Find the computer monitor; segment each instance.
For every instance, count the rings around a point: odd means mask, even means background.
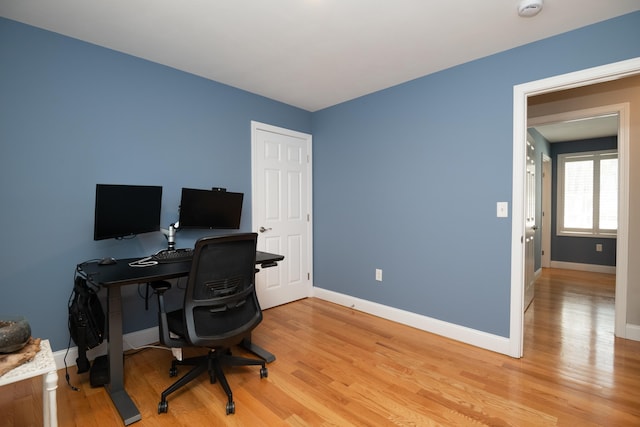
[[[94,241],[112,238],[121,238],[160,230],[160,224],[162,193],[162,186],[123,185],[97,184],[95,202]]]
[[[227,229],[239,229],[240,227],[243,199],[243,193],[228,192],[224,190],[205,190],[186,188],[182,188],[179,216],[179,228]]]

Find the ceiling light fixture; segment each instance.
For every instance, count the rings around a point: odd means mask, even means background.
[[[543,0],[521,0],[518,5],[518,12],[519,16],[524,17],[531,17],[536,15],[542,10],[543,4]]]

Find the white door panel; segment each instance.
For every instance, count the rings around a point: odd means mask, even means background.
[[[535,233],[537,228],[536,223],[536,154],[533,140],[528,137],[527,144],[526,186],[526,192],[525,247],[525,275],[524,308],[525,311],[534,299],[535,265]]]
[[[260,233],[257,249],[284,255],[285,259],[276,267],[266,269],[257,275],[256,284],[259,301],[263,309],[286,303],[309,296],[311,291],[311,225],[310,221],[311,207],[311,136],[288,130],[258,123],[252,121],[253,199],[253,228]]]

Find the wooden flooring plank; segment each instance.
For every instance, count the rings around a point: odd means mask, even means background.
[[[169,397],[169,413],[157,414],[160,392],[176,379],[167,376],[172,353],[157,348],[129,352],[125,357],[125,385],[144,418],[133,425],[137,427],[191,426],[195,425],[262,426],[613,426],[640,426],[640,342],[614,338],[615,275],[545,269],[536,284],[536,298],[525,315],[524,358],[514,359],[313,298],[265,310],[263,321],[254,334],[255,343],[276,353],[276,361],[268,365],[269,377],[260,380],[258,368],[232,368],[228,374],[236,405],[235,415],[225,415],[226,397],[218,384],[210,384],[207,375]],[[60,426],[118,426],[122,422],[103,388],[91,388],[87,374],[78,375],[70,368],[70,381],[80,389],[75,393],[64,383],[64,370],[59,372],[58,407]],[[18,427],[41,424],[41,379],[36,378],[0,388],[0,427]]]

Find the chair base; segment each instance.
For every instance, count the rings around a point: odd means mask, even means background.
[[[209,373],[210,380],[211,384],[219,382],[226,394],[228,399],[226,406],[226,415],[235,413],[235,405],[231,389],[222,368],[224,366],[261,366],[260,373],[260,378],[266,378],[268,374],[265,360],[254,359],[236,356],[232,356],[230,349],[216,349],[209,351],[207,355],[180,360],[174,359],[171,366],[169,373],[171,377],[177,376],[177,366],[193,366],[193,368],[169,387],[161,393],[161,400],[158,405],[158,414],[168,412],[168,406],[167,397],[172,393],[193,380],[206,371]]]

